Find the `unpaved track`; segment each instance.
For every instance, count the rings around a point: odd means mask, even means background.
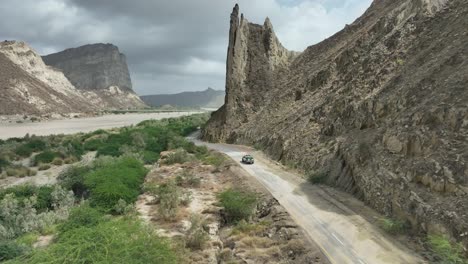
[[[152,119],[159,119],[184,116],[202,112],[171,112],[167,113],[135,113],[121,114],[107,115],[96,117],[56,120],[33,123],[0,123],[0,139],[7,139],[13,137],[22,137],[28,134],[33,135],[44,136],[54,134],[70,134],[82,132],[91,132],[100,129],[108,129],[138,124],[141,121]]]
[[[408,264],[425,263],[420,257],[406,249],[396,241],[391,240],[378,229],[362,217],[354,212],[345,205],[331,196],[319,186],[313,186],[301,178],[286,171],[280,166],[257,154],[254,166],[241,164],[246,171],[265,186],[294,219],[321,248],[332,263],[340,264],[349,263],[363,264],[396,263]],[[212,144],[203,142],[196,139],[196,134],[188,139],[200,145],[205,145],[212,149],[225,153],[239,163],[242,156],[254,150],[247,147],[223,144]]]

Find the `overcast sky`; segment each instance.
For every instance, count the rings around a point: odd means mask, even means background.
[[[215,89],[224,89],[225,64],[230,14],[235,3],[239,2],[240,10],[249,21],[262,24],[265,18],[269,16],[280,40],[286,48],[299,51],[328,37],[340,30],[347,24],[351,23],[368,8],[372,0],[183,0],[15,0],[0,0],[0,7],[0,39],[21,40],[28,43],[42,55],[90,43],[114,43],[127,57],[135,91],[141,95],[201,90],[211,87]]]

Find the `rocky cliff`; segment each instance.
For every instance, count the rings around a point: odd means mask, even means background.
[[[375,0],[369,9],[356,21],[325,41],[309,47],[300,54],[291,53],[282,47],[275,35],[268,19],[263,26],[249,23],[240,15],[237,5],[232,12],[227,60],[226,97],[224,106],[214,113],[202,135],[208,140],[261,146],[272,158],[287,163],[293,163],[308,172],[325,175],[327,183],[351,192],[384,214],[406,220],[417,230],[424,232],[443,232],[468,245],[468,44],[468,2],[464,0]]]
[[[140,99],[132,90],[132,85],[130,76],[126,61],[125,55],[121,53],[117,47],[111,44],[92,44],[70,49],[53,54],[48,55],[43,57],[44,62],[49,65],[61,70],[74,86],[80,90],[93,92],[103,99],[107,108],[137,108],[144,107],[144,103]]]
[[[95,111],[99,108],[91,104],[85,96],[70,83],[63,73],[45,65],[40,56],[31,48],[23,42],[9,41],[0,42],[0,114],[4,115],[21,114],[41,114],[87,112]]]

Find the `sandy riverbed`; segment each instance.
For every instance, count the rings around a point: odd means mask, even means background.
[[[7,139],[13,137],[22,137],[29,133],[31,135],[39,135],[64,134],[71,134],[81,132],[90,132],[99,129],[107,129],[126,126],[133,125],[145,120],[154,119],[160,119],[174,117],[178,117],[193,114],[199,112],[172,112],[170,113],[136,113],[112,115],[108,115],[96,117],[56,120],[34,123],[8,123],[0,124],[0,139]]]

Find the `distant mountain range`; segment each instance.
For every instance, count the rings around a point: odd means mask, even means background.
[[[157,107],[157,106],[168,105],[184,107],[193,107],[214,108],[218,108],[222,106],[224,102],[225,91],[221,90],[216,90],[209,88],[203,91],[185,92],[174,94],[167,94],[151,95],[141,96],[141,98],[147,105]]]

